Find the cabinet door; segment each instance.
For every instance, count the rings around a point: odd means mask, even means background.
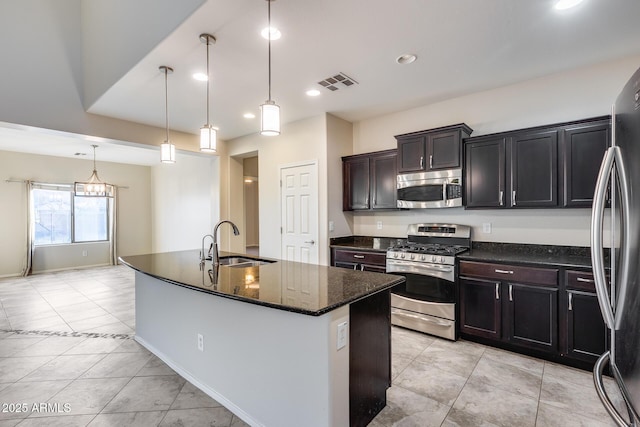
[[[514,207],[552,207],[558,205],[557,162],[557,152],[558,130],[542,131],[513,136],[511,140],[511,190],[510,205]]]
[[[426,136],[416,136],[398,139],[397,143],[398,150],[397,165],[397,172],[401,173],[410,172],[417,172],[424,171],[426,166],[425,162],[426,154],[426,150],[425,146],[426,140]]]
[[[501,286],[500,282],[477,279],[460,278],[459,282],[460,300],[460,329],[462,333],[498,340],[501,338]]]
[[[505,152],[506,140],[503,136],[495,139],[470,143],[465,144],[465,157],[464,180],[465,198],[464,205],[468,208],[497,208],[505,206]]]
[[[347,160],[343,162],[343,211],[369,209],[369,191],[370,185],[369,181],[370,177],[369,162],[369,157],[360,158]]]
[[[594,363],[600,355],[606,351],[607,347],[607,329],[602,318],[596,294],[592,293],[572,290],[567,290],[567,346],[565,353],[567,356]]]
[[[451,131],[449,132],[436,133],[428,136],[427,146],[426,170],[433,170],[457,168],[461,167],[460,158],[461,146],[460,131]]]
[[[517,283],[505,282],[506,291],[505,302],[506,311],[504,319],[505,323],[505,339],[509,342],[525,347],[550,352],[558,352],[558,330],[557,309],[558,289],[532,285],[526,285]]]
[[[371,209],[397,209],[397,154],[387,154],[379,156],[372,156],[370,161],[371,173]]]
[[[563,130],[563,150],[564,172],[563,176],[564,192],[564,206],[571,207],[591,207],[593,195],[600,166],[605,152],[610,144],[610,127],[608,123],[599,123],[574,127]]]

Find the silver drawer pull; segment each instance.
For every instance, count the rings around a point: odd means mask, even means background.
[[[596,282],[592,279],[589,279],[581,277],[577,277],[576,280],[576,281],[580,282],[589,283],[594,283]]]
[[[509,301],[511,302],[513,301],[513,297],[512,290],[513,288],[511,284],[509,284]]]
[[[571,311],[572,311],[572,305],[573,293],[569,292],[568,295],[568,310]]]
[[[500,285],[501,284],[497,283],[495,285],[495,296],[496,300],[499,300],[500,298],[499,293],[499,289]]]
[[[354,254],[353,257],[356,258],[360,259],[364,259],[365,257],[364,255],[360,255]]]
[[[511,270],[507,270],[495,269],[496,274],[497,273],[504,274],[512,274],[515,273]]]

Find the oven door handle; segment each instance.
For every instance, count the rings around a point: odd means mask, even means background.
[[[408,261],[394,260],[388,260],[389,265],[417,267],[423,269],[441,272],[449,273],[453,272],[453,266],[443,266],[435,264],[426,264]]]
[[[397,311],[392,309],[391,314],[397,316],[406,317],[428,322],[439,326],[446,327],[451,326],[451,321],[437,320],[430,317],[411,314]]]

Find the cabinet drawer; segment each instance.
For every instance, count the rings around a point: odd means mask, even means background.
[[[350,262],[355,263],[377,265],[382,266],[386,266],[386,253],[363,252],[359,251],[337,250],[336,249],[334,261],[343,262]]]
[[[476,262],[468,261],[460,261],[460,275],[472,277],[477,277],[507,281],[553,286],[557,286],[558,282],[558,269],[549,269],[508,265]]]
[[[574,271],[566,271],[567,279],[566,284],[568,289],[575,289],[593,292],[596,292],[594,278],[593,274],[588,272]]]

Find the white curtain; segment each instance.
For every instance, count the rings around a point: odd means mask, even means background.
[[[24,267],[21,274],[23,276],[28,276],[32,271],[32,262],[34,246],[34,241],[35,237],[34,233],[35,225],[35,218],[33,206],[33,181],[25,181],[26,195],[26,239],[25,258]]]
[[[114,197],[109,200],[109,259],[111,265],[118,265],[117,248],[117,215],[118,211],[117,206],[118,193],[118,189],[116,186],[114,189]]]

